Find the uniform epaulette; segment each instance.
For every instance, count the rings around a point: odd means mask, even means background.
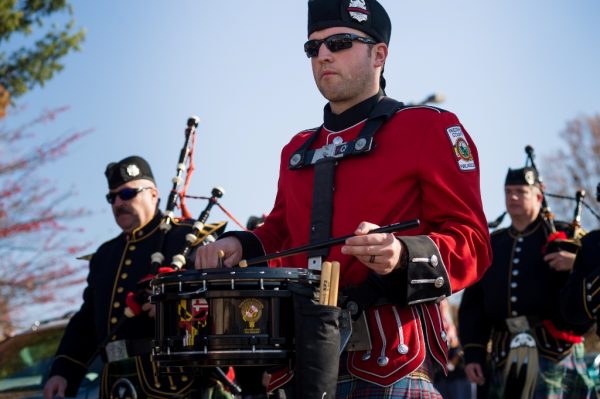
[[[201,232],[198,236],[197,240],[191,246],[196,246],[200,244],[210,235],[220,236],[223,233],[228,222],[226,221],[220,221],[222,222],[210,223],[205,224]]]
[[[434,111],[438,113],[441,113],[450,112],[446,110],[441,108],[428,105],[406,105],[398,110],[396,113],[409,110],[418,109],[426,109]]]
[[[311,128],[303,130],[297,133],[296,133],[294,137],[300,136],[300,135],[308,133],[313,133],[319,129],[321,127],[314,127],[316,128]]]
[[[75,259],[79,260],[83,260],[87,261],[91,260],[91,258],[95,255],[95,251],[94,253],[87,254],[80,256]]]

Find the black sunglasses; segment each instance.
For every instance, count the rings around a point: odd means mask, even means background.
[[[117,192],[109,192],[106,196],[107,202],[110,204],[114,204],[117,196],[123,201],[127,201],[132,199],[137,196],[137,194],[147,189],[151,189],[153,187],[140,187],[138,188],[125,188]]]
[[[308,58],[312,58],[318,56],[320,47],[324,43],[331,52],[336,52],[342,50],[351,48],[353,44],[353,41],[359,41],[368,44],[377,44],[377,42],[369,38],[363,37],[350,33],[341,33],[339,34],[335,34],[320,40],[315,39],[309,40],[304,44],[304,50]]]

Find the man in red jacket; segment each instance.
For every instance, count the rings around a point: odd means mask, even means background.
[[[337,397],[399,398],[439,397],[431,383],[435,363],[445,368],[447,347],[437,303],[443,298],[477,281],[490,263],[489,237],[480,196],[478,153],[474,143],[454,114],[429,106],[405,106],[385,96],[383,74],[391,33],[391,22],[384,8],[375,0],[313,0],[308,3],[308,40],[304,45],[318,89],[328,101],[324,111],[324,125],[296,134],[282,150],[278,189],[274,206],[263,224],[253,232],[230,232],[213,244],[199,249],[196,258],[196,269],[216,266],[218,250],[225,251],[224,266],[233,267],[242,259],[295,247],[353,233],[344,246],[295,255],[284,260],[288,265],[318,269],[323,258],[341,262],[340,289],[353,295],[365,313],[369,330],[368,350],[343,352],[337,388]],[[415,218],[420,219],[420,226],[396,236],[390,233],[367,234],[373,228]]]

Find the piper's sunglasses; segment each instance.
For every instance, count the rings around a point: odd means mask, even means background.
[[[117,192],[109,192],[106,196],[107,202],[110,204],[114,204],[117,196],[123,201],[127,201],[132,199],[137,196],[137,194],[147,189],[151,189],[153,187],[140,187],[138,188],[125,188]]]
[[[353,44],[353,41],[359,41],[368,44],[377,44],[377,42],[369,38],[363,37],[350,33],[341,33],[332,35],[320,40],[315,39],[309,40],[304,44],[304,50],[308,58],[312,58],[318,56],[320,47],[324,43],[331,52],[336,52],[342,50],[351,48]]]

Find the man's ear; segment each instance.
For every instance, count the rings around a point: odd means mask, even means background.
[[[159,193],[158,188],[154,187],[151,190],[152,197],[154,201],[158,204],[159,198]]]
[[[539,189],[537,190],[536,191],[536,195],[540,204],[541,202],[542,204],[544,196],[540,189]]]
[[[388,54],[388,48],[386,44],[384,43],[379,43],[375,44],[372,51],[373,51],[374,66],[377,67],[383,67],[387,58]]]

